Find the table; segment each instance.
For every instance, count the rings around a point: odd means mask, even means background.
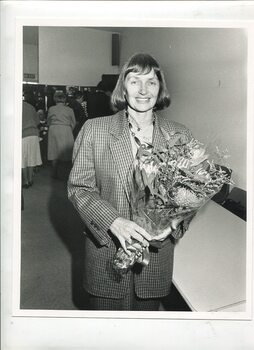
[[[193,311],[245,311],[246,291],[246,222],[211,200],[200,210],[192,221],[188,230],[183,237],[176,245],[175,254],[173,280],[176,287],[191,309]]]

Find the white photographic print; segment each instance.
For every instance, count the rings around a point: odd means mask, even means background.
[[[50,344],[54,350],[68,344],[68,348],[128,348],[138,342],[139,348],[179,346],[187,350],[191,340],[201,349],[222,346],[229,349],[233,347],[232,339],[248,348],[254,342],[251,338],[253,303],[252,179],[253,175],[253,98],[253,3],[245,4],[241,12],[239,3],[195,2],[91,2],[47,2],[36,2],[3,2],[3,35],[6,52],[3,56],[2,123],[3,187],[2,263],[3,291],[2,296],[3,348],[17,349],[23,346],[29,349],[47,348]],[[124,204],[114,206],[115,200],[125,203],[120,191],[133,197],[134,193],[124,189],[121,175],[137,154],[149,161],[147,151],[137,153],[140,140],[147,145],[156,143],[152,160],[153,169],[143,167],[142,159],[135,171],[135,184],[141,186],[136,194],[141,198],[144,184],[153,196],[145,203],[156,203],[161,209],[167,195],[174,206],[174,217],[187,211],[187,215],[167,240],[145,246],[130,245],[131,254],[125,254],[121,239],[115,234],[101,234],[105,227],[124,212]],[[134,122],[137,109],[144,109],[154,90],[153,85],[144,87],[149,98],[140,97],[145,92],[140,90],[138,99],[131,100],[133,73],[124,72],[127,63],[141,58],[158,65],[164,77],[157,94],[160,98],[164,83],[169,93],[170,102],[161,108],[157,103],[152,113],[153,136],[142,139],[142,125]],[[118,148],[110,141],[118,128],[126,128],[130,147],[128,152],[120,141]],[[155,82],[148,71],[134,72],[136,84]],[[177,179],[174,159],[184,155],[193,162],[195,168],[178,166]],[[128,107],[114,109],[121,101],[119,86],[123,74],[125,79],[130,73],[131,81],[124,80],[124,101]],[[170,121],[163,135],[168,143],[155,139],[162,119]],[[120,295],[129,283],[134,292],[122,304]],[[38,130],[32,132],[27,116],[30,112],[37,121]],[[25,147],[37,149],[32,160],[24,160]],[[150,232],[147,217],[138,217],[136,222]],[[188,135],[188,129],[196,140],[194,144],[176,135]],[[164,193],[163,186],[175,180],[173,192]],[[161,223],[157,209],[150,217],[157,226]],[[143,332],[159,334],[154,338],[139,339]],[[87,199],[78,193],[89,185]],[[64,113],[60,135],[58,113]],[[228,180],[215,189],[220,177]],[[25,12],[34,4],[34,14]],[[240,332],[246,328],[247,336],[243,339]],[[143,182],[137,181],[138,168]],[[206,199],[201,202],[202,193],[206,190]],[[171,145],[168,152],[161,145]],[[164,178],[158,177],[162,168]],[[50,343],[43,336],[47,332]],[[166,155],[170,158],[165,168]],[[177,196],[176,187],[182,188]],[[209,16],[208,7],[214,11]],[[94,155],[94,163],[89,163]]]

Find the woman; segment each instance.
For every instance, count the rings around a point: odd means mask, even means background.
[[[131,220],[128,181],[128,173],[137,151],[138,147],[152,143],[156,147],[163,147],[167,143],[163,135],[165,131],[170,135],[180,132],[191,138],[190,132],[184,126],[159,117],[154,111],[169,106],[170,101],[165,82],[163,73],[155,59],[147,54],[136,54],[130,58],[121,71],[116,87],[112,95],[112,104],[118,111],[115,115],[89,120],[85,123],[75,143],[73,157],[74,164],[69,178],[68,187],[69,197],[86,225],[85,275],[84,286],[89,294],[91,309],[108,310],[158,310],[161,298],[169,294],[172,278],[174,243],[170,236],[180,237],[187,228],[188,223],[178,225],[182,220],[176,221],[156,239],[165,242],[160,249],[149,246],[150,235],[142,228]],[[141,264],[137,264],[122,278],[118,278],[112,267],[113,258],[120,245],[128,253],[126,245],[136,240],[150,249],[150,261],[148,266],[141,268]]]
[[[71,161],[72,154],[74,141],[73,130],[76,124],[75,118],[73,110],[69,107],[65,105],[66,99],[66,95],[62,92],[56,92],[54,95],[54,100],[56,105],[49,108],[48,113],[47,122],[49,127],[48,136],[48,160],[52,160],[53,172],[53,177],[57,179],[58,163],[60,161],[64,161],[66,162]]]
[[[28,188],[33,185],[33,181],[34,167],[38,166],[42,164],[39,142],[39,118],[34,107],[29,102],[29,95],[25,94],[23,103],[22,112],[22,188]]]

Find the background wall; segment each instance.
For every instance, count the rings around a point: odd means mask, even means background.
[[[186,125],[192,130],[194,136],[207,144],[212,144],[214,150],[216,145],[222,150],[228,149],[230,156],[228,162],[234,172],[234,179],[236,186],[246,189],[246,68],[247,46],[245,32],[241,29],[177,28],[157,28],[153,29],[135,28],[128,28],[123,31],[121,39],[122,44],[121,59],[123,63],[134,52],[147,52],[155,56],[163,67],[168,87],[172,100],[170,108],[162,112],[170,118]]]
[[[27,82],[38,82],[38,68],[39,70],[38,63],[38,27],[32,26],[24,26],[23,29],[23,80]]]
[[[111,32],[102,30],[73,27],[39,27],[39,83],[44,84],[95,86],[99,83],[102,74],[118,74],[118,66],[111,66]]]
[[[38,82],[38,45],[27,44],[23,44],[23,73],[24,81],[34,82]]]

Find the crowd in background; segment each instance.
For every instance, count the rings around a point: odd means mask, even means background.
[[[65,91],[55,88],[47,99],[40,92],[35,94],[32,89],[24,89],[23,96],[22,123],[22,188],[30,188],[33,184],[33,178],[39,166],[44,165],[52,165],[52,177],[56,179],[63,179],[63,174],[61,174],[61,169],[70,167],[74,142],[78,134],[86,120],[97,117],[110,115],[114,113],[111,107],[110,100],[110,96],[112,92],[112,88],[107,86],[106,82],[100,81],[96,88],[92,91],[88,93],[72,87]]]

